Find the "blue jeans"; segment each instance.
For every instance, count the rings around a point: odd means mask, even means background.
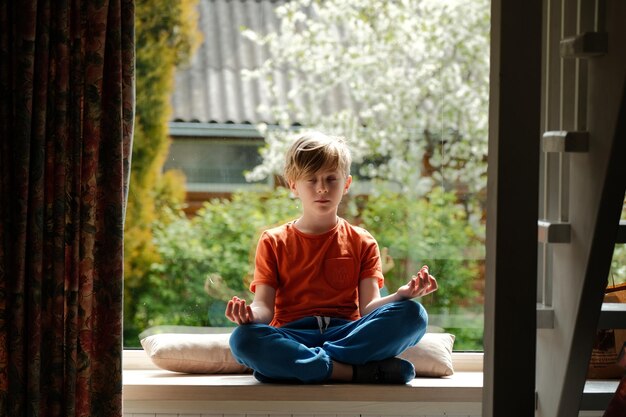
[[[278,328],[263,324],[250,324],[237,327],[230,337],[230,347],[235,358],[241,363],[254,370],[255,377],[264,382],[285,382],[318,383],[328,380],[332,372],[332,361],[356,365],[397,356],[408,348],[418,343],[426,331],[428,316],[423,306],[416,302],[408,300],[386,304],[355,321],[335,318],[306,317]]]

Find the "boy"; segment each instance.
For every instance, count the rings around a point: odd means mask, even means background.
[[[264,232],[257,246],[254,277],[250,289],[255,295],[250,305],[236,296],[228,302],[225,313],[228,319],[238,324],[230,339],[231,350],[238,361],[252,369],[256,378],[263,382],[284,382],[317,383],[333,380],[360,383],[405,384],[415,377],[412,363],[395,357],[419,341],[426,331],[427,317],[425,308],[410,299],[431,293],[437,289],[437,283],[425,266],[394,294],[381,298],[380,291],[384,281],[379,250],[376,241],[366,230],[351,225],[337,215],[338,206],[353,181],[350,175],[351,155],[343,139],[318,133],[303,134],[293,143],[286,156],[285,176],[292,193],[302,201],[302,216],[296,220]]]

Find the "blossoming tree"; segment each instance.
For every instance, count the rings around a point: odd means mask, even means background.
[[[270,113],[282,129],[265,129],[266,146],[262,150],[263,162],[247,175],[250,180],[258,180],[281,171],[282,156],[296,124],[345,136],[352,144],[360,176],[384,180],[386,185],[395,184],[403,192],[420,197],[437,185],[471,194],[484,190],[486,184],[487,116],[489,65],[489,2],[485,0],[468,1],[458,0],[294,0],[281,5],[275,11],[281,23],[279,32],[261,33],[245,30],[243,35],[269,50],[270,58],[258,68],[244,75],[251,77],[262,77],[269,86],[268,93],[273,99],[265,111]],[[285,97],[278,98],[284,92],[283,79],[274,75],[288,73],[289,87]],[[341,106],[330,109],[328,103],[332,95]]]

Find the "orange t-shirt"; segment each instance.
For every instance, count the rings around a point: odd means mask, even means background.
[[[381,289],[384,281],[382,271],[380,255],[376,241],[365,229],[352,225],[340,218],[336,226],[325,234],[315,235],[303,233],[296,228],[293,222],[265,231],[262,235],[257,246],[254,277],[249,289],[254,292],[258,284],[268,285],[276,289],[275,310],[274,317],[270,325],[278,327],[307,316],[327,316],[355,320],[360,317],[358,303],[358,287],[360,280],[367,278],[376,278]]]

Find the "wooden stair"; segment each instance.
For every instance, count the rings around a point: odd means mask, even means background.
[[[615,244],[626,243],[626,222],[620,220],[626,187],[626,30],[622,22],[626,20],[626,6],[623,2],[607,0],[602,2],[558,3],[548,2],[545,88],[543,94],[546,105],[543,120],[541,179],[540,218],[538,225],[538,242],[540,247],[537,316],[536,417],[575,417],[581,411],[605,409],[617,389],[619,380],[586,380],[588,365],[597,329],[617,328],[626,330],[626,305],[603,302]],[[560,36],[559,49],[550,48]],[[565,36],[572,31],[579,34]]]

